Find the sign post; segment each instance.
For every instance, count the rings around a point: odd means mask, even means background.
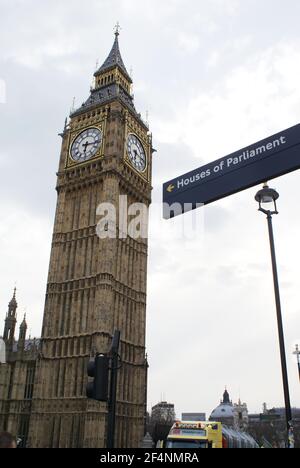
[[[163,184],[163,215],[165,219],[169,219],[231,195],[296,170],[300,168],[300,124],[290,128],[200,168]],[[272,222],[272,215],[277,214],[276,201],[279,196],[277,192],[266,187],[257,194],[256,199],[260,205],[259,211],[267,214],[269,231],[275,294],[283,380],[285,402],[288,444],[288,448],[294,448],[294,439],[288,381],[280,298]],[[262,203],[269,203],[274,202],[275,211],[266,210],[262,208]],[[299,360],[299,351],[296,347],[296,353]]]
[[[169,219],[199,207],[213,202],[272,179],[296,170],[300,168],[300,124],[290,128],[209,164],[169,181],[163,185],[164,218]]]

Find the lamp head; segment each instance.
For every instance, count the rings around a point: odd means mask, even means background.
[[[274,214],[278,214],[277,208],[277,204],[276,203],[279,197],[279,195],[277,191],[271,188],[270,189],[266,182],[262,190],[261,190],[256,194],[255,199],[259,204],[259,209],[260,211]],[[270,207],[268,207],[264,208],[265,205],[269,205],[271,203],[275,204],[274,205],[274,210],[266,209]]]

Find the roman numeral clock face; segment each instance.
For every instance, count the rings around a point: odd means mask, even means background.
[[[84,162],[89,160],[94,157],[101,145],[103,137],[101,130],[97,128],[89,128],[84,131],[77,136],[74,141],[71,147],[71,152],[70,150],[72,160],[76,162]]]
[[[138,171],[142,173],[146,171],[147,165],[147,159],[145,151],[143,146],[139,139],[133,134],[128,135],[127,146],[127,151],[129,159],[134,168]]]

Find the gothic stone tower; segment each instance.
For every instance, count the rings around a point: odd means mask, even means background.
[[[4,431],[8,431],[18,436],[21,442],[20,447],[26,447],[27,443],[32,399],[34,384],[36,366],[38,361],[39,347],[39,340],[26,338],[27,328],[26,318],[25,317],[19,328],[19,338],[16,342],[15,334],[17,319],[17,311],[16,288],[13,297],[9,303],[7,317],[6,315],[3,337],[5,342],[6,356],[6,363],[0,364],[0,432]]]
[[[16,290],[16,288],[15,288],[13,297],[9,304],[8,308],[8,312],[5,321],[5,325],[3,337],[4,341],[5,342],[7,351],[10,352],[13,350],[14,341],[15,329],[17,321],[16,310],[17,312]]]
[[[95,74],[95,84],[88,99],[81,108],[71,114],[69,123],[64,129],[57,184],[58,197],[46,297],[41,344],[42,348],[36,377],[30,426],[29,443],[31,447],[106,447],[106,404],[88,400],[85,395],[87,380],[86,368],[90,357],[97,352],[108,352],[114,330],[121,330],[121,346],[120,353],[123,364],[119,373],[117,401],[116,447],[138,447],[144,435],[144,426],[147,364],[145,354],[145,335],[147,256],[147,238],[134,239],[125,234],[120,219],[123,215],[117,217],[116,238],[110,238],[110,227],[106,226],[106,238],[100,238],[95,231],[100,220],[96,208],[102,203],[111,203],[116,209],[119,216],[119,197],[126,194],[129,206],[133,203],[143,203],[148,207],[151,201],[152,142],[148,128],[135,109],[131,92],[132,80],[127,72],[120,54],[117,31],[112,49],[106,61]]]

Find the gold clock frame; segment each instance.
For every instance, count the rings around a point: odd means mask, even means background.
[[[150,148],[148,140],[144,137],[138,134],[128,126],[126,130],[126,133],[124,149],[124,160],[125,162],[130,168],[132,170],[138,175],[147,181],[149,180],[150,158]],[[128,153],[127,145],[128,139],[130,135],[134,135],[140,142],[144,150],[146,158],[146,166],[144,170],[145,171],[139,171],[135,168],[130,159]]]
[[[88,164],[96,160],[100,159],[104,157],[105,137],[105,122],[103,122],[86,126],[85,128],[77,129],[70,133],[69,137],[68,148],[68,155],[67,159],[66,168],[72,168],[76,166],[80,166]],[[74,161],[71,155],[72,146],[79,135],[86,131],[92,129],[96,129],[102,132],[102,140],[99,148],[96,153],[93,157],[86,161],[78,162],[80,161]]]

